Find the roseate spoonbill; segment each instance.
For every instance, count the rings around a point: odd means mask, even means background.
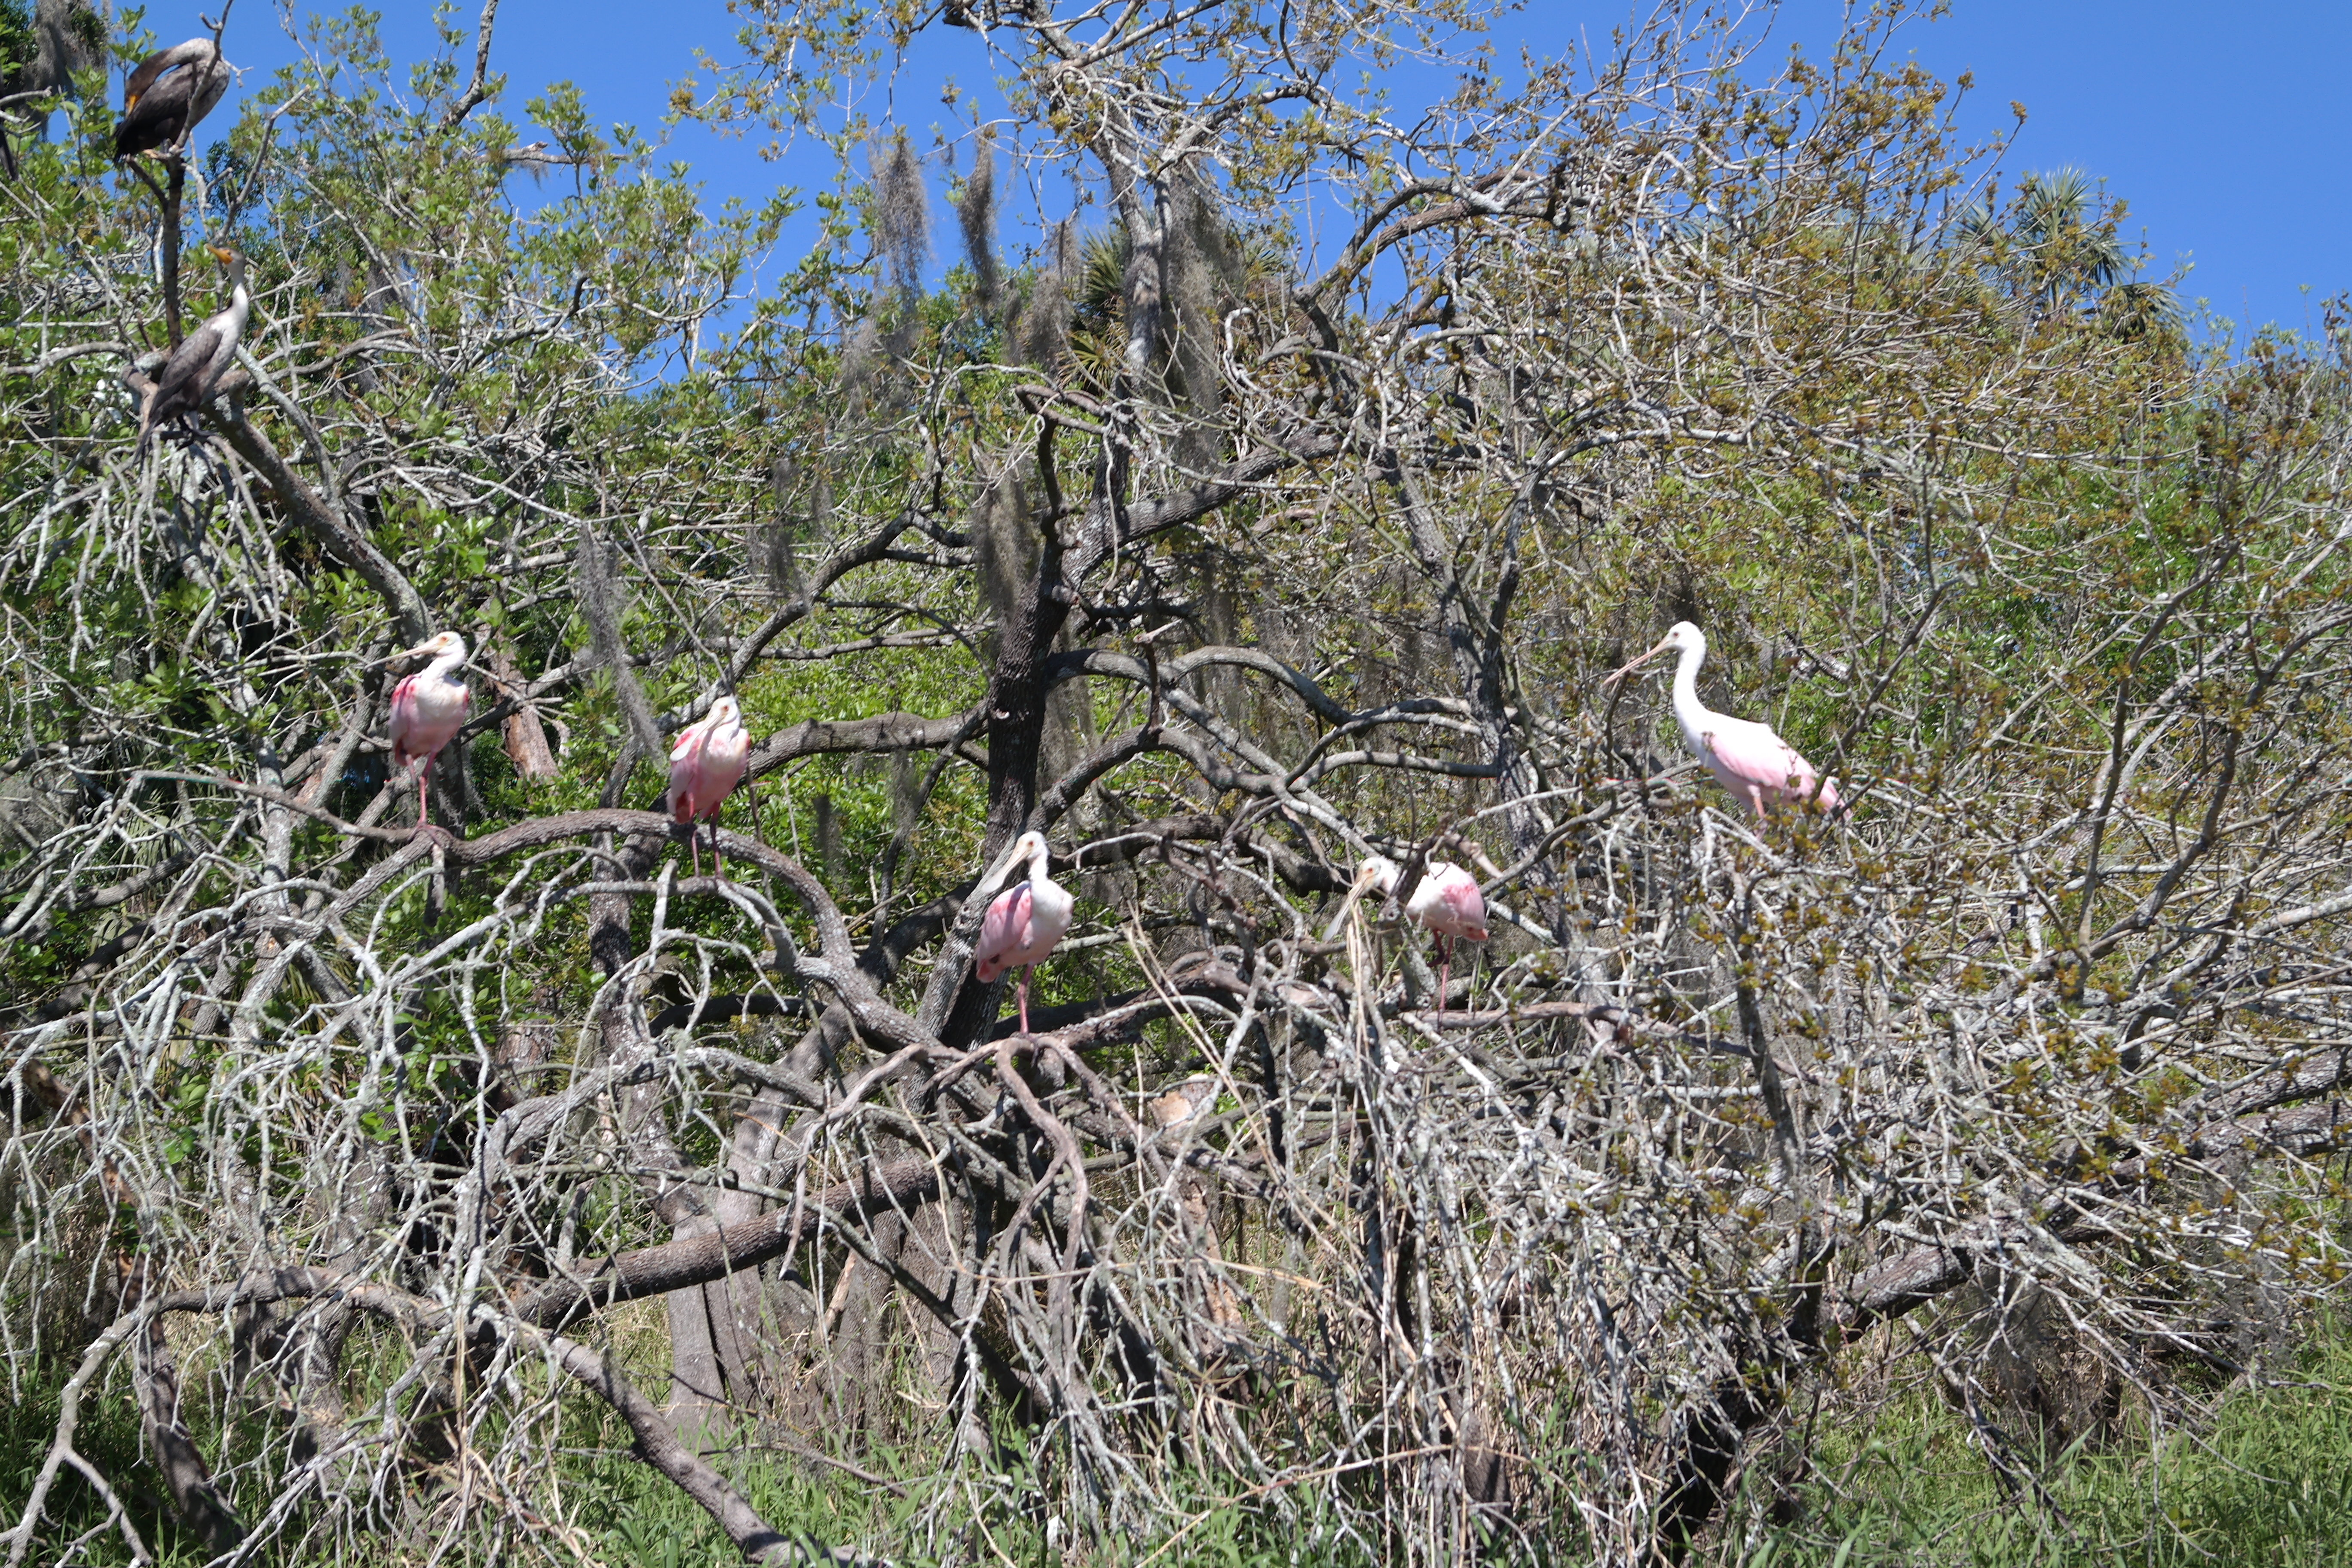
[[[157,374],[142,409],[139,442],[142,450],[162,421],[194,411],[208,399],[220,378],[234,361],[238,343],[249,320],[251,306],[243,256],[221,247],[206,247],[229,272],[231,297],[229,305],[184,338]]]
[[[470,703],[470,689],[457,672],[468,657],[467,646],[460,634],[446,630],[397,657],[430,656],[426,668],[402,679],[394,688],[390,701],[392,756],[395,770],[421,761],[418,772],[418,825],[421,830],[427,821],[427,785],[435,759],[462,727]]]
[[[1655,647],[1606,678],[1610,685],[1660,654],[1672,650],[1679,655],[1673,683],[1672,710],[1688,746],[1730,794],[1748,804],[1760,819],[1769,805],[1811,803],[1833,815],[1841,808],[1834,779],[1818,779],[1812,765],[1767,725],[1715,712],[1701,704],[1696,689],[1696,674],[1707,650],[1704,633],[1690,622],[1676,622]]]
[[[1441,939],[1443,949],[1439,1010],[1447,1006],[1452,951],[1457,938],[1482,942],[1487,940],[1483,898],[1475,877],[1462,868],[1442,860],[1428,860],[1403,912],[1406,918],[1420,924]],[[1359,884],[1377,887],[1383,895],[1393,895],[1402,878],[1402,868],[1384,856],[1369,857],[1359,868]]]
[[[671,752],[667,802],[675,822],[688,825],[695,875],[698,876],[698,847],[691,824],[699,817],[710,820],[716,876],[723,878],[717,824],[720,805],[742,776],[748,762],[749,736],[735,699],[721,695],[703,719],[678,733]]]
[[[124,113],[115,134],[115,157],[120,160],[159,149],[183,147],[194,126],[215,106],[228,84],[231,69],[213,38],[200,37],[151,55],[138,66],[125,83]]]
[[[991,872],[992,879],[1006,875],[1014,865],[1026,859],[1028,878],[1002,892],[989,903],[975,947],[975,973],[982,984],[992,983],[1009,968],[1022,968],[1017,992],[1022,1033],[1030,1033],[1025,996],[1033,967],[1049,955],[1069,926],[1074,912],[1074,897],[1048,878],[1048,848],[1043,835],[1033,831],[1022,834]]]

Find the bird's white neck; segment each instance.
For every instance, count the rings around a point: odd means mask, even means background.
[[[1700,737],[1714,728],[1715,714],[1701,702],[1696,688],[1696,672],[1705,657],[1706,649],[1703,645],[1685,647],[1680,649],[1673,682],[1672,701],[1673,710],[1686,741],[1695,751],[1700,749]]]
[[[445,653],[435,658],[422,673],[425,679],[439,682],[455,682],[459,679],[457,672],[466,661],[467,655],[463,653]]]

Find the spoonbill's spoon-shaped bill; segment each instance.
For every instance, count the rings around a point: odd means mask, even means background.
[[[1611,684],[1665,652],[1678,653],[1673,685],[1672,710],[1687,744],[1729,794],[1746,803],[1760,818],[1768,807],[1810,803],[1831,814],[1840,810],[1840,801],[1834,779],[1819,779],[1812,765],[1767,725],[1717,713],[1702,704],[1696,690],[1696,675],[1707,649],[1704,634],[1691,622],[1676,622],[1657,645],[1609,676],[1603,685]]]

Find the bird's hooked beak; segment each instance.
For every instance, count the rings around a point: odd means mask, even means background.
[[[1605,678],[1602,683],[1604,688],[1614,684],[1635,669],[1675,647],[1671,634],[1647,651],[1630,661]]]

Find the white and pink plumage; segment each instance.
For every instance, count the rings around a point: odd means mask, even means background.
[[[418,826],[427,820],[427,784],[435,759],[463,726],[470,703],[470,689],[457,673],[469,655],[464,638],[455,632],[443,632],[401,655],[402,658],[430,655],[430,663],[423,669],[402,679],[394,688],[390,700],[390,731],[393,764],[397,771],[418,763]]]
[[[1429,931],[1444,943],[1438,1005],[1442,1011],[1448,1004],[1451,956],[1456,940],[1482,942],[1487,940],[1483,897],[1476,879],[1466,870],[1443,860],[1427,861],[1402,913]],[[1386,896],[1394,893],[1402,875],[1400,866],[1383,856],[1371,856],[1359,868],[1359,882],[1376,887]]]
[[[1017,990],[1021,1031],[1029,1034],[1026,995],[1031,971],[1052,952],[1072,921],[1075,901],[1072,895],[1047,877],[1048,847],[1041,833],[1024,832],[992,872],[992,879],[1008,874],[1012,867],[1025,859],[1030,872],[1026,879],[1002,892],[988,905],[975,946],[975,975],[983,984],[992,984],[1012,967],[1023,970]]]
[[[1677,622],[1655,647],[1611,675],[1603,684],[1612,683],[1660,654],[1671,650],[1679,653],[1673,683],[1673,711],[1687,744],[1724,787],[1761,817],[1768,808],[1807,803],[1832,815],[1841,809],[1834,779],[1819,779],[1812,765],[1767,725],[1715,712],[1702,704],[1696,690],[1696,674],[1707,648],[1703,632],[1690,622]]]
[[[699,819],[710,820],[716,873],[723,878],[716,826],[720,805],[745,773],[751,743],[737,701],[730,697],[720,696],[704,719],[680,731],[671,752],[667,801],[672,816],[677,823],[688,825],[695,875],[699,876],[698,849],[691,824]]]

